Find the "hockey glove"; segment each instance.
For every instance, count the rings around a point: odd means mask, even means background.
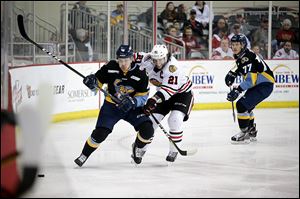
[[[97,90],[98,82],[98,81],[95,75],[93,74],[86,76],[83,80],[83,82],[87,87],[93,91]]]
[[[157,105],[156,104],[156,100],[152,98],[149,98],[144,106],[144,112],[146,115],[150,115],[151,112],[155,109]]]
[[[225,78],[225,82],[228,87],[230,87],[233,83],[235,79],[237,76],[238,75],[234,72],[232,71],[229,71]]]
[[[227,98],[228,101],[232,101],[236,100],[241,92],[238,88],[233,88],[233,90],[228,93]]]
[[[117,106],[119,109],[126,113],[127,112],[131,110],[131,109],[135,109],[136,105],[136,99],[129,96],[126,96],[126,98],[125,96]]]

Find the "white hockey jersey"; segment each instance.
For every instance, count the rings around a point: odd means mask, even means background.
[[[172,96],[178,93],[188,92],[191,90],[192,86],[192,81],[188,79],[190,77],[186,76],[185,72],[176,59],[172,55],[169,62],[160,70],[156,69],[151,59],[150,53],[145,53],[143,57],[140,65],[140,69],[142,70],[146,69],[146,71],[149,77],[150,82],[155,86],[157,87],[157,91],[161,92],[164,96],[164,99],[167,100]]]

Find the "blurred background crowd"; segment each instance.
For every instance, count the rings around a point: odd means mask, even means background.
[[[70,62],[97,61],[104,61],[115,57],[116,48],[124,41],[124,34],[126,34],[127,42],[137,51],[150,52],[154,42],[153,34],[156,34],[156,43],[165,44],[177,59],[233,59],[230,41],[231,37],[236,34],[244,34],[248,40],[248,47],[265,59],[298,59],[299,47],[299,1],[285,2],[267,1],[258,3],[254,1],[245,2],[183,1],[162,1],[156,2],[156,7],[152,1],[132,2],[125,2],[63,1],[57,1],[46,4],[41,2],[1,1],[1,24],[8,24],[10,28],[3,31],[9,31],[7,38],[8,52],[12,60],[12,65],[36,63],[51,63],[53,60],[34,48],[23,39],[18,32],[16,20],[17,14],[22,14],[25,18],[25,26],[30,37],[44,46],[48,50]],[[9,16],[8,20],[3,16]],[[154,17],[157,23],[153,23]]]

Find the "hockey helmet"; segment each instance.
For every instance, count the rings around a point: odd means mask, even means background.
[[[168,54],[168,50],[166,46],[164,45],[155,45],[152,50],[150,54],[152,59],[156,59],[155,60],[166,58]]]
[[[129,58],[133,56],[133,51],[131,47],[132,46],[127,45],[123,45],[123,43],[118,49],[116,55],[117,53],[117,58]]]
[[[246,35],[241,34],[237,34],[235,35],[231,38],[231,42],[237,42],[241,43],[241,44],[243,47],[244,50],[247,46],[247,40],[245,36]]]

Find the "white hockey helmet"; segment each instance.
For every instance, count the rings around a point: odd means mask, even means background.
[[[156,59],[155,60],[166,58],[168,54],[168,50],[166,46],[164,45],[155,45],[152,50],[150,54],[152,59]]]

